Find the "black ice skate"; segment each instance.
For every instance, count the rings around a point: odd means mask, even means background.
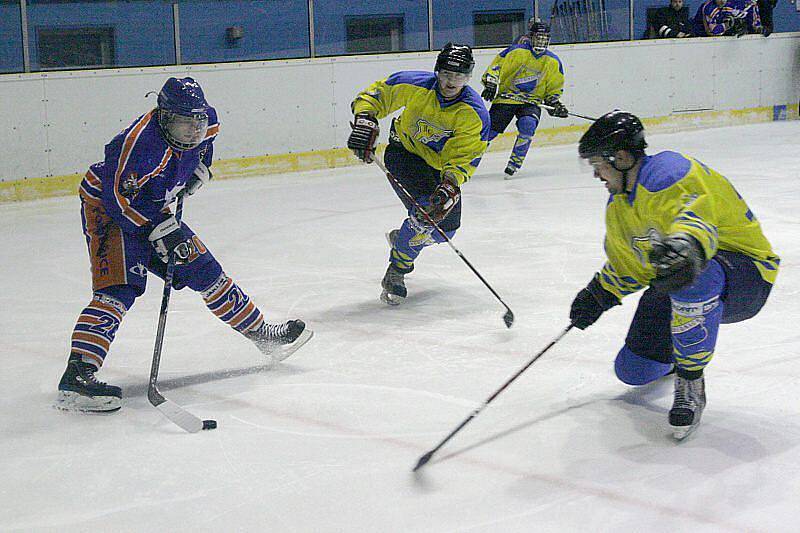
[[[689,435],[699,424],[703,410],[706,404],[706,400],[703,377],[691,380],[676,375],[675,380],[674,402],[669,414],[669,423],[673,430],[673,436],[677,439],[682,439]]]
[[[382,301],[390,305],[398,305],[407,297],[407,290],[405,286],[404,279],[405,272],[401,271],[390,264],[382,281],[382,292],[380,298]]]
[[[513,176],[519,168],[515,166],[510,163],[509,163],[505,169],[505,173],[509,178]]]
[[[307,329],[305,323],[301,320],[291,320],[281,324],[272,324],[265,322],[257,329],[243,334],[254,343],[263,354],[269,356],[269,363],[275,363],[285,360],[313,337],[313,331]]]
[[[116,386],[109,385],[98,380],[95,376],[97,369],[94,365],[84,362],[79,354],[72,353],[69,358],[67,366],[58,386],[59,391],[55,407],[61,410],[87,412],[112,412],[121,409],[121,389]]]

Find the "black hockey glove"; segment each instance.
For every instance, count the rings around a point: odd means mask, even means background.
[[[683,233],[676,233],[667,236],[661,241],[656,240],[652,244],[652,249],[649,253],[649,260],[656,270],[656,277],[651,280],[650,286],[663,293],[670,293],[692,284],[707,262],[703,248],[694,237]]]
[[[379,125],[377,120],[372,116],[367,113],[358,113],[351,124],[352,130],[348,139],[347,145],[354,153],[358,158],[367,163],[371,163],[373,161],[379,133]]]
[[[495,82],[488,80],[483,81],[484,89],[481,94],[481,95],[484,100],[491,101],[497,96],[498,86]]]
[[[201,187],[212,180],[213,176],[207,166],[202,162],[200,162],[194,172],[192,176],[187,183],[185,190],[187,195],[192,195],[198,191]]]
[[[162,261],[167,263],[171,252],[175,254],[175,264],[184,264],[188,261],[193,247],[191,234],[183,228],[174,216],[171,216],[154,227],[148,237],[157,254]]]
[[[446,178],[436,188],[430,197],[430,205],[426,211],[432,220],[438,224],[445,218],[460,199],[460,187]]]
[[[570,320],[573,325],[579,329],[583,330],[596,322],[603,313],[612,307],[620,304],[619,298],[603,288],[598,279],[598,274],[588,283],[588,285],[577,294],[572,303],[570,313]]]
[[[560,118],[568,118],[568,109],[559,100],[557,96],[552,96],[545,99],[544,104],[549,107],[545,108],[549,115]]]

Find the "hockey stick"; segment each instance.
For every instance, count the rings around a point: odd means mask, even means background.
[[[203,429],[212,429],[216,426],[216,422],[211,420],[204,421],[195,416],[162,395],[157,388],[157,382],[164,336],[167,314],[175,267],[175,253],[170,253],[166,268],[165,281],[151,368],[148,389],[148,401],[171,421],[189,433],[195,433]],[[182,216],[184,193],[178,195],[175,217],[179,225]]]
[[[554,339],[544,348],[539,352],[523,367],[518,371],[498,389],[480,406],[473,411],[469,416],[435,447],[419,458],[413,472],[417,471],[430,461],[433,455],[440,449],[456,434],[473,419],[506,388],[524,372],[540,357],[564,337],[569,330],[574,326],[570,324]]]
[[[553,110],[554,107],[543,103],[525,99],[517,96],[513,94],[504,93],[497,96],[497,98],[504,98],[517,101],[521,103],[538,106],[547,110]],[[591,117],[575,113],[569,112],[568,111],[568,115],[594,122],[598,119]]]
[[[502,299],[499,295],[477,270],[455,246],[451,240],[439,226],[420,205],[416,200],[394,176],[388,170],[379,158],[375,156],[374,160],[390,181],[401,191],[408,201],[410,201],[415,208],[417,213],[422,214],[428,224],[430,224],[446,241],[453,250],[482,282],[505,308],[506,312],[503,316],[503,320],[507,328],[512,327],[514,320],[514,315],[511,309]]]

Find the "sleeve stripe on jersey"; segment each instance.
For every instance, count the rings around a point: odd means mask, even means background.
[[[137,183],[141,187],[154,176],[158,175],[168,164],[173,153],[172,149],[168,147],[164,154],[161,161],[158,166],[151,172],[145,176],[140,178]]]
[[[135,145],[141,133],[153,117],[154,112],[152,111],[143,116],[134,126],[129,132],[125,138],[118,162],[114,183],[114,195],[117,203],[121,210],[122,214],[137,226],[144,226],[149,220],[132,207],[129,200],[122,195],[119,190],[120,181],[126,165]]]
[[[219,124],[215,124],[208,127],[204,140],[207,140],[217,135],[219,131]]]

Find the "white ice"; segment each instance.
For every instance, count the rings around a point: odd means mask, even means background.
[[[100,377],[124,388],[124,409],[109,416],[67,414],[50,407],[65,363],[72,324],[90,296],[88,265],[76,196],[0,206],[0,354],[0,529],[62,531],[450,531],[797,531],[800,507],[800,337],[797,327],[800,278],[800,186],[797,151],[800,121],[650,136],[651,152],[671,148],[694,155],[730,178],[754,211],[783,262],[777,285],[762,313],[748,322],[722,327],[716,356],[707,371],[708,405],[697,433],[679,445],[671,439],[665,415],[671,403],[670,381],[635,390],[615,380],[611,363],[623,340],[638,297],[631,297],[586,331],[572,331],[451,440],[416,477],[411,467],[565,327],[571,298],[601,265],[605,188],[578,164],[575,146],[534,148],[517,180],[503,181],[507,152],[488,153],[474,179],[464,187],[464,218],[454,242],[513,309],[517,323],[508,331],[502,323],[503,308],[446,244],[424,250],[408,280],[409,298],[400,308],[388,308],[378,298],[388,252],[384,234],[404,219],[402,207],[375,165],[213,183],[187,202],[185,217],[228,271],[274,321],[301,316],[317,334],[307,346],[275,369],[264,369],[255,348],[208,313],[198,295],[186,290],[172,294],[161,375],[161,392],[200,417],[218,419],[219,429],[189,435],[149,406],[145,394],[163,283],[155,277],[124,321]]]

